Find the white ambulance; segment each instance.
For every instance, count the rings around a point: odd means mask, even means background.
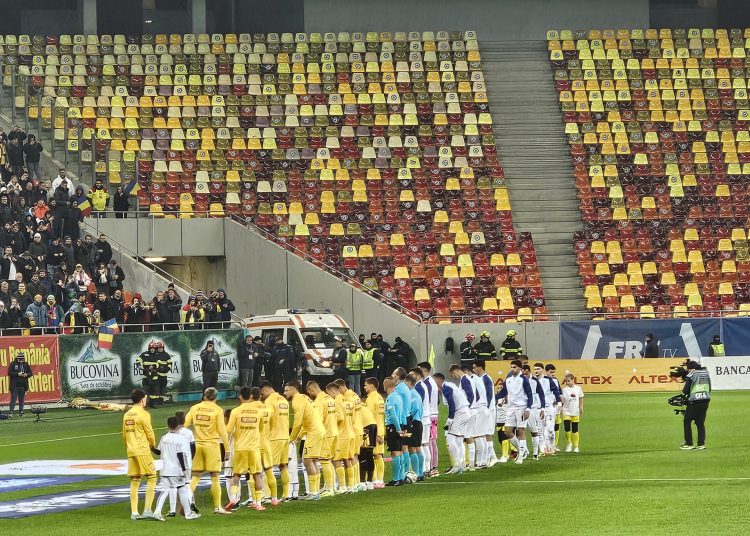
[[[280,338],[304,356],[305,366],[302,372],[302,381],[313,380],[326,383],[332,380],[334,373],[331,362],[334,350],[339,341],[346,349],[352,342],[360,346],[351,329],[339,315],[334,314],[328,309],[293,309],[279,309],[272,315],[253,316],[244,320],[247,335],[260,336],[264,345],[270,347],[270,340]]]

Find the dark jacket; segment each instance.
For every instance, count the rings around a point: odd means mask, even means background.
[[[271,351],[271,362],[274,371],[281,374],[285,378],[293,376],[296,370],[296,360],[294,354],[294,350],[288,345],[284,343],[275,345]]]
[[[10,389],[21,388],[28,391],[28,378],[33,374],[30,365],[25,361],[21,362],[16,358],[11,363],[8,370],[8,374],[10,379]],[[20,372],[28,375],[25,377],[19,376]]]
[[[239,369],[255,369],[256,357],[253,348],[253,344],[247,345],[244,340],[240,342],[237,351],[237,360]]]
[[[209,351],[205,348],[200,354],[202,373],[206,373],[219,372],[221,368],[220,358],[218,352],[215,350]]]
[[[55,191],[53,195],[53,199],[55,200],[56,204],[54,211],[54,216],[57,218],[63,218],[68,217],[69,213],[70,192],[61,186],[58,186]]]
[[[110,289],[118,289],[123,290],[123,282],[126,278],[122,269],[118,264],[114,268],[111,266],[107,266],[107,269]],[[117,278],[114,277],[116,274]]]
[[[654,340],[650,340],[652,341],[646,343],[644,350],[643,357],[646,358],[659,358],[659,352],[658,341]]]
[[[473,347],[470,341],[466,340],[460,344],[460,360],[465,363],[473,362],[476,358],[476,352]]]
[[[94,256],[93,260],[96,265],[103,263],[107,266],[113,255],[111,246],[108,242],[104,241],[97,240],[93,245],[93,254]]]
[[[36,163],[40,162],[41,153],[43,152],[43,148],[42,144],[38,142],[32,143],[27,143],[23,145],[23,151],[25,155],[25,159],[27,163]]]
[[[159,323],[170,324],[175,324],[180,322],[180,311],[182,304],[181,299],[176,294],[174,300],[165,295],[163,301],[156,301],[157,314],[159,318]]]
[[[113,207],[114,211],[119,212],[126,212],[130,210],[129,195],[123,192],[124,193],[115,192],[114,197],[113,203]]]
[[[11,320],[7,309],[4,308],[0,313],[0,329],[6,329],[12,327],[13,327],[10,323]]]
[[[232,301],[225,297],[226,298],[220,299],[216,299],[212,300],[215,313],[216,320],[218,321],[227,322],[231,321],[231,313],[235,311],[235,307]],[[219,288],[219,293],[221,290]]]
[[[125,308],[126,321],[126,325],[139,324],[147,324],[147,309],[142,306],[135,307],[131,305]],[[130,332],[140,332],[143,330],[142,326],[134,326],[126,330]]]
[[[94,310],[100,311],[100,316],[102,323],[112,319],[117,317],[118,308],[112,300],[108,299],[104,301],[98,299],[93,303]]]

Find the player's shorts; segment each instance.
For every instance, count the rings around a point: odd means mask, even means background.
[[[401,428],[407,432],[407,436],[401,436],[401,441],[402,447],[407,447],[411,446],[411,438],[409,435],[412,428],[413,419],[411,417],[407,417],[407,422],[401,424]]]
[[[477,411],[475,429],[477,433],[475,437],[487,436],[488,435],[493,435],[495,426],[494,416],[491,416],[490,411],[487,407],[480,407]]]
[[[431,420],[421,420],[422,428],[422,432],[421,443],[422,445],[429,444],[430,439],[431,427]]]
[[[377,426],[373,424],[364,427],[363,432],[363,439],[361,444],[361,448],[374,448],[376,444]]]
[[[222,458],[220,446],[218,444],[212,445],[206,445],[196,444],[196,452],[194,457],[192,467],[193,472],[203,473],[201,472],[217,473],[221,472],[222,466]]]
[[[189,483],[187,479],[183,476],[161,476],[159,482],[159,488],[163,490],[170,489],[174,489],[182,487]]]
[[[469,412],[470,415],[466,425],[464,437],[468,438],[472,438],[478,435],[476,431],[477,429],[477,409],[470,409]]]
[[[156,471],[154,461],[152,455],[143,455],[141,456],[128,457],[128,477],[156,476]]]
[[[506,406],[506,410],[505,423],[506,427],[518,427],[525,428],[526,425],[525,422],[524,414],[527,408],[523,406]]]
[[[438,416],[430,416],[430,429],[429,427],[430,432],[429,439],[432,440],[436,440],[438,436]]]
[[[321,450],[320,458],[324,460],[331,460],[335,452],[335,448],[337,436],[325,436],[323,442]]]
[[[342,438],[339,436],[337,436],[332,444],[332,459],[335,461],[341,461],[347,459],[347,452],[349,441],[347,438]]]
[[[418,448],[422,446],[422,431],[423,433],[422,421],[411,421],[411,429],[408,431],[411,432],[411,436],[408,437],[408,441],[407,446],[415,448]]]
[[[565,420],[569,420],[572,422],[580,422],[580,416],[578,415],[573,415],[563,414],[562,419]]]
[[[535,409],[533,408],[529,410],[529,417],[526,424],[526,429],[533,433],[538,433],[543,429],[544,425],[544,420],[541,416],[542,408]]]
[[[347,454],[348,454],[347,458],[352,458],[358,455],[362,442],[362,435],[360,434],[348,440],[348,449]]]
[[[261,456],[259,450],[243,450],[234,452],[233,467],[233,475],[238,476],[247,473],[255,474],[263,472]]]
[[[324,435],[322,434],[318,434],[314,435],[310,435],[306,436],[303,454],[303,458],[307,459],[311,459],[320,458],[321,453],[323,445]]]
[[[470,411],[466,408],[463,408],[455,413],[454,417],[451,424],[446,431],[445,433],[460,437],[470,437],[466,435],[467,431],[467,426],[471,417]]]
[[[261,462],[264,469],[271,468],[273,465],[271,449],[270,444],[265,444],[267,445],[261,447],[260,452]]]
[[[376,455],[383,455],[385,452],[386,445],[385,444],[385,438],[383,438],[383,443],[378,444],[377,441],[377,435],[376,437],[375,447],[373,449],[373,454]],[[377,430],[376,433],[377,434]]]
[[[550,428],[554,426],[556,416],[555,407],[553,406],[549,406],[544,408],[545,415],[543,420],[544,422],[544,426]]]
[[[391,452],[401,452],[402,438],[396,429],[394,425],[388,425],[386,428],[386,433],[385,440],[387,448]]]
[[[502,423],[503,425],[506,421],[507,415],[507,410],[505,405],[501,406],[499,406],[495,408],[495,422],[499,424]]]
[[[288,462],[288,447],[289,441],[285,439],[279,440],[271,440],[271,461],[272,465],[286,465]]]

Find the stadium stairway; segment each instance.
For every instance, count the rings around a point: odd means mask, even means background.
[[[515,225],[518,232],[532,232],[549,312],[585,312],[585,301],[581,297],[580,284],[572,242],[573,232],[582,229],[568,146],[561,128],[560,110],[549,64],[546,42],[540,41],[479,41],[490,104],[494,122],[494,133],[501,161],[506,174]]]

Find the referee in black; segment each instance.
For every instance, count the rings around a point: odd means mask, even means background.
[[[687,405],[684,415],[684,443],[680,448],[684,450],[696,449],[701,450],[705,449],[705,421],[710,401],[711,385],[710,378],[707,370],[695,361],[689,360],[686,365],[688,371],[682,392],[688,399]],[[693,445],[692,425],[694,421],[697,429],[697,445]]]

